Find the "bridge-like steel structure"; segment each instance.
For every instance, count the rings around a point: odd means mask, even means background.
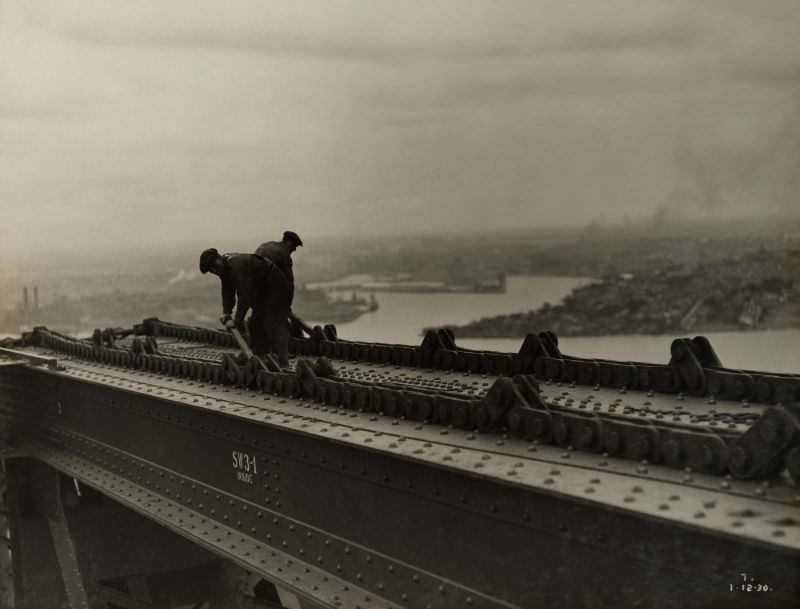
[[[227,332],[148,319],[131,329],[97,331],[91,339],[79,339],[39,327],[0,349],[0,443],[3,453],[3,496],[0,606],[11,609],[90,608],[253,608],[772,607],[797,606],[800,559],[800,377],[725,368],[706,338],[676,339],[665,364],[584,359],[563,354],[553,333],[529,334],[516,354],[463,350],[448,331],[429,331],[418,346],[347,342],[329,325],[291,338],[291,367],[280,369],[271,358],[244,358]]]

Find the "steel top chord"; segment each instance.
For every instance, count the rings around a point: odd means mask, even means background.
[[[553,334],[530,335],[516,355],[458,349],[450,333],[429,333],[419,347],[347,342],[329,327],[292,341],[293,362],[283,370],[257,358],[242,358],[223,332],[147,320],[122,336],[106,330],[85,341],[37,328],[13,348],[29,356],[23,365],[0,367],[0,411],[8,445],[111,499],[316,606],[538,606],[545,602],[581,607],[587,597],[602,606],[628,601],[637,593],[662,598],[679,572],[686,588],[661,604],[675,607],[698,595],[713,602],[754,600],[727,596],[738,571],[768,564],[784,590],[761,600],[773,602],[797,593],[791,574],[800,560],[798,379],[794,376],[725,369],[704,339],[675,341],[669,364],[583,360],[563,355]],[[610,555],[638,582],[619,588],[620,572],[604,565]],[[524,565],[540,574],[535,581],[510,565]],[[50,504],[68,499],[63,484]],[[342,591],[331,605],[331,589]],[[56,357],[58,368],[44,368]]]

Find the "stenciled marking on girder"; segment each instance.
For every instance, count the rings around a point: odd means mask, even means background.
[[[232,462],[237,481],[253,485],[255,477],[258,475],[257,456],[238,450],[231,450]]]

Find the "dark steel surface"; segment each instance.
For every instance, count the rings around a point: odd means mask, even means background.
[[[725,606],[785,606],[797,599],[800,558],[800,495],[786,473],[765,472],[758,480],[739,480],[714,471],[714,441],[724,455],[753,429],[765,447],[783,454],[795,443],[793,411],[773,437],[764,423],[776,406],[675,393],[671,394],[514,376],[439,370],[410,365],[333,360],[334,376],[318,376],[296,363],[293,374],[253,371],[247,362],[220,367],[221,355],[236,356],[229,348],[193,342],[195,335],[176,326],[187,338],[158,339],[154,349],[133,353],[134,336],[116,340],[114,349],[78,342],[24,347],[36,355],[60,354],[64,371],[8,367],[0,372],[0,415],[13,432],[12,445],[203,547],[320,606],[496,607]],[[531,413],[550,416],[553,436],[541,442],[512,432],[501,423],[524,406],[523,419]],[[669,444],[671,433],[706,471],[673,467],[636,456]],[[758,595],[731,592],[744,571],[773,586],[771,593]],[[498,423],[484,434],[475,427],[480,407]],[[433,398],[448,417],[416,415]],[[652,446],[643,441],[642,420],[655,428]],[[357,408],[361,387],[372,387],[372,400]]]

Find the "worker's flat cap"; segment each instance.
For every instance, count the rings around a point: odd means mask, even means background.
[[[301,239],[298,234],[292,231],[285,231],[283,234],[283,241],[292,240],[296,242],[298,246],[303,246],[303,243]]]
[[[200,271],[204,274],[211,270],[215,261],[219,256],[219,252],[214,248],[210,248],[205,250],[201,253],[199,263],[199,267]]]

